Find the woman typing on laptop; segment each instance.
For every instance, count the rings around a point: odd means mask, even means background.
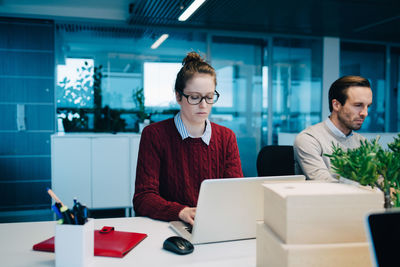
[[[238,149],[235,135],[231,130],[222,126],[212,123],[208,119],[212,106],[219,99],[219,94],[216,90],[216,71],[196,53],[191,51],[183,60],[183,66],[177,75],[175,86],[176,99],[180,107],[180,111],[174,118],[151,124],[143,130],[140,143],[136,177],[135,193],[133,203],[136,215],[150,217],[156,219],[168,221],[181,220],[193,225],[195,216],[198,196],[201,183],[204,179],[236,177],[243,177]]]

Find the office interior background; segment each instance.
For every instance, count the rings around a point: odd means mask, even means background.
[[[138,132],[138,118],[141,112],[137,100],[138,93],[143,89],[146,110],[152,122],[170,118],[180,109],[174,100],[173,87],[176,74],[185,55],[191,51],[200,52],[217,71],[217,90],[222,95],[213,108],[211,120],[232,129],[236,134],[244,173],[246,177],[256,176],[256,157],[262,146],[280,143],[279,137],[287,133],[296,134],[307,127],[323,120],[329,115],[327,94],[330,84],[339,77],[345,75],[360,75],[370,79],[374,96],[369,115],[360,132],[400,132],[400,98],[398,94],[400,71],[400,2],[396,0],[312,0],[302,1],[208,0],[186,21],[178,21],[179,15],[193,0],[147,0],[49,1],[1,0],[0,6],[0,221],[25,215],[47,213],[50,209],[51,201],[44,189],[51,186],[51,135],[59,131],[74,132]],[[169,35],[156,49],[150,47],[163,34]],[[95,123],[96,111],[107,120],[106,125]],[[101,79],[101,91],[95,89]],[[101,72],[102,78],[92,79]]]

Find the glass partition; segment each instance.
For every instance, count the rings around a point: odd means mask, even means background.
[[[240,154],[241,154],[243,171],[245,176],[256,176],[256,161],[257,155],[261,147],[261,120],[263,92],[262,89],[262,54],[264,41],[257,39],[241,38],[223,37],[215,36],[212,40],[211,54],[212,56],[212,64],[216,70],[217,74],[217,90],[221,94],[220,98],[213,108],[212,120],[233,130],[237,137]]]
[[[58,83],[57,108],[58,114],[64,121],[64,126],[70,127],[68,131],[138,131],[138,123],[146,119],[157,121],[172,117],[178,109],[173,92],[173,88],[177,72],[181,66],[181,61],[189,51],[196,51],[205,56],[206,48],[206,34],[197,32],[168,31],[127,27],[98,26],[67,24],[57,24],[57,31],[58,40],[60,47],[57,54],[58,77],[62,76],[62,70],[68,67],[78,80],[79,86],[75,85],[73,95],[69,94],[70,100],[66,101],[64,96],[68,93],[66,89],[66,84]],[[156,48],[150,48],[162,34],[168,34],[168,38]],[[94,80],[90,81],[85,80],[88,74],[93,76]],[[75,65],[70,64],[75,61]]]
[[[390,94],[389,98],[390,102],[388,106],[389,118],[389,129],[385,130],[392,132],[396,132],[400,131],[400,98],[399,94],[400,82],[400,47],[391,47],[391,73],[390,90]]]
[[[386,90],[385,85],[385,46],[381,45],[368,44],[345,42],[341,42],[340,47],[340,76],[349,75],[358,75],[369,79],[372,88],[373,96],[373,103],[369,109],[369,115],[365,120],[359,132],[385,132],[385,94]]]
[[[273,144],[278,144],[278,133],[283,132],[297,133],[309,126],[321,121],[321,113],[322,101],[321,97],[322,89],[322,40],[306,39],[275,38],[273,42],[273,48],[272,55],[273,59],[272,80],[273,85],[272,90],[273,130]]]
[[[181,61],[188,52],[195,51],[208,58],[217,72],[217,89],[221,95],[213,110],[210,119],[233,130],[236,134],[245,176],[256,176],[256,162],[257,154],[264,145],[278,143],[278,133],[283,132],[297,133],[310,125],[321,121],[321,109],[322,43],[321,39],[275,38],[258,38],[211,35],[201,31],[169,30],[132,27],[66,23],[58,23],[56,29],[57,44],[56,63],[58,67],[57,110],[59,118],[64,121],[65,131],[104,131],[111,132],[130,131],[139,132],[139,124],[147,119],[153,122],[171,118],[179,109],[174,97],[173,89],[176,74],[181,65]],[[74,73],[76,85],[71,86],[72,76],[65,80],[62,70],[69,67]],[[167,39],[156,48],[150,48],[162,34],[168,34]],[[272,129],[267,128],[272,121]]]

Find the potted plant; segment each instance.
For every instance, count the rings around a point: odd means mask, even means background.
[[[139,132],[141,132],[145,126],[146,126],[151,123],[150,122],[151,117],[151,113],[146,112],[145,103],[144,89],[142,88],[138,88],[133,94],[133,100],[135,104],[136,108],[136,114],[138,126],[137,125],[138,131]]]
[[[389,208],[393,206],[400,207],[400,133],[391,144],[389,142],[387,150],[383,149],[378,142],[379,136],[370,142],[368,140],[362,141],[360,147],[345,151],[340,147],[333,144],[333,150],[332,154],[325,154],[330,158],[333,171],[338,174],[338,178],[343,177],[355,181],[364,186],[378,187],[384,193],[385,197],[385,207]]]

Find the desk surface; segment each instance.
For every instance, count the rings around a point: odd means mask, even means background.
[[[191,254],[182,256],[171,253],[162,249],[163,241],[170,236],[177,235],[169,227],[168,223],[141,217],[129,218],[98,219],[94,221],[95,225],[95,229],[100,229],[104,226],[114,226],[116,230],[122,231],[139,232],[145,233],[149,236],[123,258],[98,257],[94,257],[94,266],[98,267],[105,266],[130,266],[190,266],[225,267],[223,266],[236,267],[256,266],[256,243],[255,239],[207,244],[195,245],[195,251]],[[55,266],[55,253],[32,251],[33,244],[40,242],[54,235],[55,231],[55,222],[32,222],[30,223],[16,223],[0,224],[0,258],[1,266],[13,267],[17,267]]]

